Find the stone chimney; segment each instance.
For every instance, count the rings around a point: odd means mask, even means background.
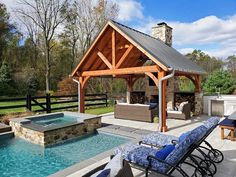
[[[160,23],[158,23],[157,26],[152,27],[152,36],[156,38],[158,38],[168,45],[168,46],[172,46],[172,28],[169,26],[164,22]]]

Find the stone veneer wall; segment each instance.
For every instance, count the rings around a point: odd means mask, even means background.
[[[14,131],[15,136],[22,138],[33,143],[38,144],[43,146],[44,145],[43,141],[44,143],[44,133],[40,132],[37,132],[37,131],[22,127],[23,126],[19,123],[21,122],[16,122],[10,121],[10,125],[12,128],[13,133]]]
[[[79,124],[77,124],[70,126],[57,129],[44,132],[44,133],[29,129],[29,128],[22,127],[20,123],[12,122],[10,122],[11,127],[15,134],[15,136],[17,136],[33,143],[38,144],[43,146],[47,146],[51,145],[56,144],[65,140],[75,138],[85,134],[94,132],[96,129],[101,127],[101,119],[99,116],[98,118],[88,119],[84,120],[84,122]]]
[[[195,115],[199,115],[203,113],[203,92],[198,92],[200,93],[195,92],[195,104],[196,102],[195,107]]]

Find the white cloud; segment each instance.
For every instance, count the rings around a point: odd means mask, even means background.
[[[2,3],[6,5],[8,11],[9,13],[12,9],[12,8],[16,7],[17,3],[17,0],[0,0],[0,3]]]
[[[165,22],[173,28],[173,43],[175,47],[179,49],[179,51],[185,54],[187,52],[191,52],[196,46],[203,50],[205,52],[212,56],[221,57],[219,58],[224,58],[230,55],[236,55],[236,15],[225,18],[219,18],[215,16],[207,16],[196,21],[187,23],[183,22],[167,21]],[[155,25],[163,20],[158,19],[154,19],[150,17],[145,19],[147,20],[141,22],[141,25],[136,27],[135,28],[149,34],[151,33],[151,27],[155,26]],[[212,47],[205,47],[210,46]]]
[[[143,14],[143,7],[141,3],[134,0],[115,0],[119,7],[119,11],[118,20],[121,21],[130,21],[136,19],[143,19],[144,15]]]

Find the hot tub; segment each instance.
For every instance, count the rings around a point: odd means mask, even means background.
[[[46,147],[52,145],[62,142],[66,140],[78,137],[86,134],[93,133],[96,129],[101,127],[101,117],[99,116],[87,114],[78,113],[70,112],[59,112],[61,113],[56,113],[40,115],[22,118],[10,119],[10,125],[14,132],[15,136],[17,136],[33,143],[41,145]]]

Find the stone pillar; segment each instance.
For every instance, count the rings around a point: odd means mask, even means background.
[[[202,114],[203,108],[203,92],[195,92],[195,104],[196,102],[195,107],[195,113],[193,114],[198,115]]]
[[[126,101],[129,105],[130,103],[130,98],[131,92],[129,91],[127,91],[126,96]]]
[[[172,28],[169,26],[164,22],[160,23],[156,25],[158,26],[152,27],[152,36],[161,40],[169,46],[172,46]]]
[[[175,106],[174,103],[174,92],[179,91],[179,85],[178,81],[179,81],[178,77],[173,77],[169,79],[168,78],[167,92],[167,96],[166,94],[167,100],[167,105],[169,106],[173,105],[171,106]]]

